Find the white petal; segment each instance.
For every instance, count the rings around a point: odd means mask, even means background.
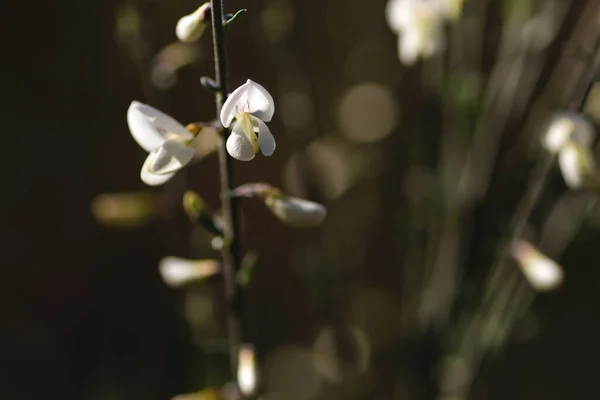
[[[407,24],[410,17],[410,2],[405,1],[401,0],[389,0],[386,6],[385,13],[387,23],[391,30],[398,32]]]
[[[147,151],[151,151],[162,145],[167,138],[177,137],[183,140],[190,140],[194,137],[186,128],[174,119],[166,114],[152,107],[134,100],[129,107],[127,117],[130,130],[132,135],[139,145]]]
[[[272,97],[264,87],[257,83],[247,79],[247,82],[233,91],[226,101],[221,111],[220,118],[224,127],[230,126],[235,116],[243,112],[249,112],[254,116],[262,120],[267,122],[271,120],[274,113],[274,102]]]
[[[241,122],[237,121],[233,128],[231,133],[227,140],[226,144],[226,148],[229,154],[234,158],[241,161],[249,161],[254,158],[256,153],[252,144],[246,136],[243,131]]]
[[[149,168],[153,160],[155,155],[151,152],[146,159],[142,167],[140,175],[142,181],[148,185],[152,186],[156,186],[164,184],[166,182],[174,176],[175,172],[159,175],[150,172]]]
[[[557,153],[567,142],[572,142],[584,147],[591,147],[595,136],[595,132],[594,128],[588,120],[583,116],[579,114],[567,111],[556,114],[552,120],[543,138],[543,143],[547,150],[553,153]]]
[[[146,111],[148,106],[134,100],[129,107],[127,114],[127,118],[129,129],[133,137],[140,146],[145,150],[149,152],[158,147],[166,140],[158,131],[148,116]]]
[[[189,163],[195,154],[194,150],[181,142],[174,140],[168,140],[159,148],[152,152],[155,155],[149,167],[150,172],[160,175],[177,171]]]
[[[539,291],[548,291],[556,288],[563,282],[564,274],[562,267],[554,261],[546,256],[528,242],[524,240],[518,240],[513,245],[511,251],[512,255],[518,263],[525,277],[534,288]]]
[[[267,125],[261,120],[257,118],[258,128],[258,136],[259,146],[261,151],[263,155],[268,156],[272,155],[275,150],[276,146],[276,142]]]
[[[419,35],[403,33],[400,37],[398,41],[398,52],[401,63],[407,66],[414,65],[420,55],[422,48],[422,39]]]
[[[255,392],[257,380],[255,356],[254,348],[250,345],[244,344],[239,349],[238,361],[237,380],[240,392],[245,395],[248,396]]]
[[[575,189],[582,187],[587,179],[595,172],[595,164],[594,157],[590,150],[586,147],[580,146],[569,140],[560,151],[558,157],[559,164],[562,175],[565,182],[570,188]]]
[[[171,256],[161,259],[159,266],[159,271],[164,282],[171,287],[178,287],[191,282],[203,279],[216,274],[220,269],[219,262],[211,259],[201,260],[190,260]]]
[[[296,227],[312,227],[321,224],[327,214],[327,209],[321,204],[298,198],[285,196],[283,197],[269,197],[265,199],[265,203],[274,215],[286,224]]]

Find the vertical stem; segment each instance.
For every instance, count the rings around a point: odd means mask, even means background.
[[[237,200],[228,196],[222,196],[222,210],[224,226],[225,242],[222,250],[224,283],[227,306],[227,327],[231,361],[231,373],[234,380],[237,372],[237,359],[242,337],[240,319],[241,310],[236,305],[238,295],[235,277],[240,264],[239,233],[239,213]],[[221,0],[211,0],[211,14],[215,69],[215,81],[219,89],[216,98],[217,119],[219,119],[220,112],[227,97],[227,74],[225,44],[223,24],[223,8]],[[221,192],[229,192],[235,188],[234,179],[233,160],[226,151],[225,143],[230,133],[228,129],[221,128],[222,139],[218,150],[219,158]]]

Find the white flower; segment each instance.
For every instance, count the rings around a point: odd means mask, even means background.
[[[590,148],[581,145],[572,140],[568,140],[562,147],[558,154],[558,159],[561,172],[566,185],[572,189],[577,189],[583,187],[591,176],[592,177],[596,171],[594,156]]]
[[[398,52],[401,62],[406,65],[411,65],[415,63],[420,56],[427,58],[433,55],[442,49],[444,45],[443,34],[442,30],[443,26],[443,13],[438,0],[390,0],[387,5],[386,10],[386,17],[389,27],[399,35],[398,44]]]
[[[464,0],[436,0],[440,11],[448,21],[456,21],[460,17],[462,10]]]
[[[142,148],[150,153],[143,165],[141,172],[141,180],[150,186],[160,185],[168,181],[180,169],[190,162],[196,152],[188,145],[194,137],[185,127],[171,117],[152,107],[133,100],[128,110],[127,118],[130,131],[133,137]]]
[[[176,25],[176,35],[179,40],[183,42],[193,42],[200,38],[207,26],[207,22],[210,18],[211,8],[210,3],[205,3],[194,12],[181,18]]]
[[[240,392],[247,396],[253,394],[256,388],[257,380],[255,354],[253,346],[245,344],[247,345],[242,345],[239,351],[238,362],[237,380]]]
[[[236,89],[228,98],[221,111],[220,118],[224,127],[228,128],[235,119],[230,135],[226,143],[227,150],[232,157],[242,161],[251,161],[259,150],[266,156],[270,156],[274,151],[276,146],[274,138],[265,122],[270,122],[274,113],[274,102],[272,97],[265,88],[248,79],[245,84]]]
[[[519,240],[513,244],[512,251],[512,255],[518,263],[525,277],[534,288],[539,291],[548,291],[556,288],[562,283],[564,274],[561,266],[543,254],[536,248],[528,242],[524,240]]]
[[[591,146],[593,142],[595,134],[594,129],[589,121],[579,114],[568,112],[559,112],[552,120],[543,138],[543,144],[546,149],[552,153],[558,153],[568,141],[572,141],[579,145],[587,148]]]
[[[299,198],[278,194],[265,197],[264,201],[266,205],[277,218],[288,225],[296,227],[313,227],[321,224],[327,215],[327,209],[321,204]]]
[[[220,271],[220,265],[218,261],[210,259],[200,260],[191,260],[169,256],[162,259],[159,263],[159,271],[162,278],[167,285],[171,287],[179,287],[188,283],[206,278],[216,274]]]

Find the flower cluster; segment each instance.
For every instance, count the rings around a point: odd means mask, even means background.
[[[389,27],[399,35],[398,44],[398,54],[401,62],[406,65],[412,65],[421,57],[425,58],[430,57],[438,52],[444,47],[443,26],[445,21],[453,21],[459,18],[464,0],[389,0],[386,9],[386,17]]]

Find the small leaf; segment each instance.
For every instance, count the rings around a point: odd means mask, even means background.
[[[247,9],[241,9],[232,15],[230,14],[226,15],[223,23],[223,27],[226,28],[232,23],[242,16],[246,13]]]
[[[215,81],[211,78],[206,76],[202,76],[200,79],[200,82],[203,87],[212,92],[219,92],[220,88]]]

